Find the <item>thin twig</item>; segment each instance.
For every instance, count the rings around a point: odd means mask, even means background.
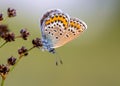
[[[12,69],[11,67],[10,72],[12,72],[17,64],[19,63],[20,59],[20,57],[16,62],[14,66],[12,66]]]
[[[10,17],[6,16],[3,21],[3,23],[9,24],[9,18]]]
[[[10,69],[10,72],[14,70],[15,66],[19,63],[20,59],[25,55],[23,54],[21,55],[20,55],[14,66]],[[34,46],[32,47],[31,48],[27,50],[27,52],[31,51],[34,47],[35,48]],[[26,53],[26,52],[25,51],[25,53]]]
[[[21,34],[20,36],[16,36],[15,38],[21,38]]]
[[[1,45],[0,46],[1,49],[7,42],[8,41],[5,42]]]
[[[16,66],[20,61],[23,56],[26,56],[24,54],[29,52],[36,47],[34,46],[32,47],[26,51],[26,52],[19,56],[18,60],[16,61],[15,65],[12,66],[9,72],[9,73],[13,71]],[[1,86],[4,86],[5,78],[2,78]],[[8,42],[4,42],[6,43],[2,44],[2,46],[6,44]]]
[[[6,80],[2,78],[1,86],[4,86],[4,81]]]

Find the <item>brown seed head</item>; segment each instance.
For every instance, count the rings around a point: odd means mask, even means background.
[[[6,25],[1,24],[0,27],[0,37],[1,35],[1,34],[9,32],[8,26]]]
[[[16,58],[12,56],[10,58],[9,57],[7,61],[9,65],[14,65],[16,62]]]
[[[21,55],[27,56],[28,54],[27,50],[28,51],[23,45],[19,50],[18,48],[18,54]]]
[[[0,73],[4,75],[8,73],[10,69],[9,68],[9,67],[3,64],[1,65],[0,66]]]
[[[37,38],[32,40],[32,44],[36,47],[42,47],[42,42],[40,38]]]
[[[13,33],[2,33],[1,36],[5,41],[6,39],[6,43],[7,42],[15,41],[15,34]]]
[[[7,13],[8,13],[8,17],[15,17],[16,15],[16,10],[12,8],[8,8]]]
[[[27,40],[27,37],[31,34],[26,30],[28,29],[21,29],[20,33],[22,38],[25,40]]]

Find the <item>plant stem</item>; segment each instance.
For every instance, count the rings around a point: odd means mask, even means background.
[[[1,86],[4,86],[4,81],[6,80],[2,78]]]
[[[20,61],[21,59],[24,55],[25,54],[21,55],[20,55],[18,60],[17,60],[15,65],[11,67],[10,71],[9,72],[9,73],[13,71],[16,66]],[[5,79],[3,77],[2,79],[1,86],[4,86],[4,83]],[[26,51],[28,52],[35,48],[35,46],[32,47]],[[6,44],[8,42],[4,42],[6,43],[2,44],[2,46]],[[1,47],[1,46],[0,45],[0,47]],[[26,53],[26,52],[25,51],[25,53]]]
[[[19,62],[24,55],[20,55],[18,60],[16,62],[14,66],[13,64],[13,66],[10,70],[10,72],[14,70],[15,67]],[[31,51],[34,47],[35,48],[34,46],[32,47],[31,48],[27,50],[27,52]]]
[[[20,36],[16,36],[15,38],[21,38],[21,34]]]
[[[0,44],[0,48],[1,48],[8,42],[4,42],[1,46]]]
[[[26,51],[28,52],[35,48],[35,46],[32,47]]]
[[[8,21],[9,23],[9,18],[10,17],[6,16],[3,21],[4,23],[9,24]]]
[[[16,62],[14,66],[10,69],[10,72],[12,72],[17,64],[18,64],[21,58],[19,58]]]

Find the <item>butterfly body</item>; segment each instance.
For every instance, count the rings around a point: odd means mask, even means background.
[[[77,18],[73,18],[69,17],[69,15],[65,13],[64,14],[61,10],[57,9],[54,9],[56,10],[51,10],[45,13],[42,18],[40,22],[40,23],[42,38],[43,49],[44,49],[52,53],[55,53],[55,48],[56,48],[60,47],[76,38],[86,29],[87,29],[87,25],[81,20]]]

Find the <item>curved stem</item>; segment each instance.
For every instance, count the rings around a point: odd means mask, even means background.
[[[6,16],[3,21],[4,23],[8,24],[9,20],[9,18],[10,17]]]
[[[17,64],[19,63],[20,59],[20,57],[16,62],[14,66],[10,69],[10,72],[12,72]]]
[[[11,68],[9,73],[13,71],[16,66],[20,61],[21,59],[24,55],[25,54],[21,55],[20,55],[18,60],[17,60],[15,65],[11,66],[13,67]],[[2,79],[1,86],[4,86],[5,79],[3,77]],[[32,47],[26,51],[28,52],[35,48],[35,46]],[[4,46],[7,42],[3,44]],[[26,53],[26,52],[25,51],[25,53]]]
[[[4,81],[6,80],[2,78],[1,86],[4,86]]]
[[[35,46],[32,47],[26,51],[28,52],[35,48]]]
[[[8,42],[4,42],[1,46],[0,44],[0,48],[1,48]]]
[[[19,62],[24,55],[20,55],[18,60],[16,62],[14,66],[13,64],[13,66],[10,70],[10,72],[14,70],[15,67]],[[27,52],[31,51],[34,47],[35,48],[34,46],[32,47],[31,48],[27,50]]]
[[[17,36],[14,38],[21,38],[23,36],[19,35],[21,36]]]

